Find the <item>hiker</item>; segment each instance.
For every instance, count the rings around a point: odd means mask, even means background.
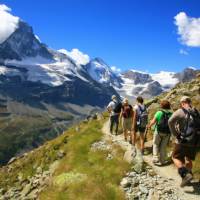
[[[144,152],[144,146],[145,134],[146,126],[148,122],[148,115],[146,107],[144,104],[144,99],[140,96],[136,98],[136,105],[134,107],[133,127],[132,138],[132,144],[135,145],[136,141],[136,134],[139,133],[140,143],[140,148],[142,155]]]
[[[175,111],[169,120],[169,125],[171,132],[176,138],[172,155],[172,158],[175,165],[178,169],[178,172],[182,179],[182,181],[180,185],[182,187],[186,186],[192,179],[193,178],[192,171],[192,160],[195,160],[196,152],[198,144],[200,132],[200,114],[196,109],[192,107],[192,102],[190,98],[186,96],[183,96],[180,101],[181,106],[180,110],[179,108],[176,112]]]
[[[128,133],[129,132],[131,132],[133,120],[133,108],[129,103],[127,98],[126,97],[123,101],[122,106],[120,117],[120,120],[122,123],[123,132],[125,141],[127,141]],[[130,144],[132,142],[131,138],[130,140]]]
[[[147,127],[148,129],[155,125],[154,129],[153,142],[153,163],[158,166],[162,166],[162,165],[166,164],[167,146],[170,139],[170,135],[171,135],[168,123],[168,121],[172,114],[170,103],[170,102],[166,100],[162,100],[160,103],[160,110],[156,112],[154,118],[152,119]]]
[[[107,109],[110,114],[110,133],[113,134],[113,128],[115,125],[115,135],[119,134],[118,133],[119,119],[119,117],[121,110],[122,105],[120,101],[118,101],[116,96],[114,94],[111,99],[113,100],[108,104]]]

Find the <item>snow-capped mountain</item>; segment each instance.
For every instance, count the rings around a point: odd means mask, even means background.
[[[57,51],[49,48],[45,44],[41,43],[40,39],[35,35],[31,26],[24,22],[19,18],[11,15],[8,8],[2,9],[1,6],[0,11],[9,19],[3,28],[0,24],[0,95],[15,101],[25,102],[32,106],[34,100],[34,104],[41,104],[45,103],[54,105],[70,103],[78,105],[87,105],[103,107],[107,104],[112,94],[118,95],[116,91],[109,85],[102,84],[94,80],[88,73],[85,66],[81,65],[83,60],[76,60],[81,58],[81,54],[75,50],[70,53],[72,54],[61,51]],[[14,22],[15,24],[14,28],[10,31],[10,30],[5,33],[5,26],[9,28]],[[16,20],[14,21],[10,20],[10,18]]]
[[[101,58],[97,58],[90,60],[90,61],[85,67],[86,70],[91,77],[96,81],[100,83],[109,85],[117,88],[121,87],[121,83],[122,81],[120,77],[114,72],[113,71],[109,65],[104,62]]]
[[[43,59],[50,60],[48,61],[53,60],[52,56],[48,51],[44,44],[41,43],[36,37],[33,33],[32,27],[31,27],[26,23],[20,20],[19,19],[18,25],[16,29],[5,41],[0,44],[0,51],[1,59],[6,60],[12,60],[14,59],[19,61],[24,59],[28,57],[39,57]]]
[[[142,95],[147,98],[157,95],[166,90],[172,87],[177,83],[181,81],[189,80],[195,76],[195,70],[190,68],[181,73],[177,74],[170,72],[160,72],[156,74],[152,74],[135,70],[130,70],[121,74],[116,72],[104,61],[100,58],[91,59],[88,55],[81,52],[77,49],[72,49],[72,52],[62,49],[57,51],[49,48],[45,44],[41,43],[40,39],[35,35],[31,26],[24,22],[19,18],[10,14],[8,7],[2,8],[1,6],[0,12],[2,12],[6,19],[8,19],[4,26],[0,25],[0,76],[3,82],[5,76],[11,82],[16,81],[16,77],[18,77],[18,84],[29,82],[32,84],[45,84],[44,88],[52,88],[48,91],[54,91],[55,93],[57,87],[65,87],[61,96],[66,96],[63,92],[67,90],[68,98],[61,101],[68,101],[81,103],[93,103],[91,94],[97,96],[101,94],[104,100],[99,103],[95,102],[103,107],[113,93],[117,94],[117,92],[122,96],[133,98],[139,95]],[[86,99],[85,94],[89,94]]]

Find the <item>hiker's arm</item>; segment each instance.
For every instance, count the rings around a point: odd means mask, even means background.
[[[112,110],[111,104],[110,102],[107,107],[107,110],[110,114]]]
[[[121,108],[121,111],[119,115],[119,124],[122,125],[122,112],[123,112]]]
[[[137,112],[134,108],[133,112],[134,110],[133,114],[132,123],[132,130],[135,131],[136,131],[136,122],[137,116]]]
[[[149,129],[154,125],[155,125],[157,121],[156,118],[157,117],[154,117],[147,126],[148,129],[149,127]]]
[[[170,130],[171,134],[176,137],[178,136],[178,133],[175,126],[176,126],[177,120],[178,122],[180,118],[179,113],[179,111],[175,111],[177,112],[174,112],[168,121],[168,123]]]
[[[108,105],[107,110],[110,114],[111,110],[111,107],[109,106]]]

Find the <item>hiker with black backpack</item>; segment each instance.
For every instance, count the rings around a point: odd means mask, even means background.
[[[122,104],[118,99],[117,101],[117,98],[114,94],[111,99],[113,100],[108,104],[107,109],[110,114],[110,133],[113,134],[113,128],[115,125],[115,135],[119,134],[118,133],[119,119],[119,117],[121,112]]]
[[[153,142],[153,163],[158,166],[161,166],[165,164],[166,162],[166,155],[167,145],[169,141],[170,137],[170,130],[168,125],[168,121],[172,114],[172,112],[170,106],[170,102],[166,100],[162,100],[160,103],[160,110],[156,112],[153,119],[152,119],[147,127],[150,128],[154,125],[155,125],[154,129]]]
[[[128,132],[131,132],[132,131],[133,115],[133,107],[129,104],[128,99],[125,98],[123,101],[122,106],[120,117],[120,120],[122,123],[123,132],[125,141],[127,141],[128,137]],[[131,138],[130,140],[130,144],[132,142]]]
[[[182,179],[182,181],[180,185],[182,187],[186,186],[192,179],[193,178],[192,173],[192,161],[195,160],[196,152],[198,146],[200,134],[200,114],[198,110],[192,107],[192,102],[190,98],[186,96],[183,96],[180,101],[181,106],[180,110],[179,108],[176,112],[175,111],[169,120],[169,125],[171,132],[176,139],[175,138],[174,150],[173,148],[172,158],[175,165],[178,169],[178,172]]]
[[[146,107],[144,104],[144,99],[140,96],[136,98],[136,105],[134,107],[133,127],[132,136],[132,144],[135,145],[136,141],[136,134],[139,133],[140,141],[140,148],[142,155],[144,152],[144,148],[145,136],[146,126],[148,122],[148,115]]]

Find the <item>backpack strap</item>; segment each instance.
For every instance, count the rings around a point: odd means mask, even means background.
[[[189,124],[189,120],[191,115],[190,112],[183,108],[182,109],[186,116],[186,122],[183,132],[183,136],[182,134],[183,139],[185,139],[189,136],[191,135],[186,135]]]
[[[144,104],[144,109],[142,109],[142,108],[139,104],[138,107],[141,113],[145,112],[146,110],[146,106]]]

